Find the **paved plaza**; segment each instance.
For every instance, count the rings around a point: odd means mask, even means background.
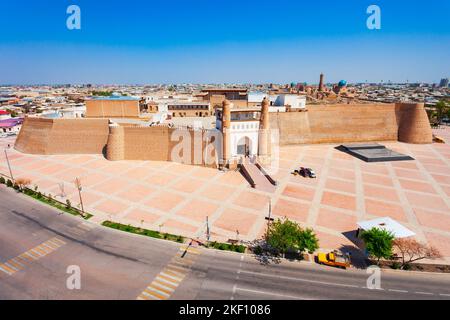
[[[83,199],[85,210],[95,215],[91,220],[100,223],[107,219],[161,231],[193,237],[205,238],[206,225],[205,220],[209,217],[212,240],[225,241],[229,239],[254,240],[265,233],[269,202],[271,198],[274,217],[287,217],[312,228],[318,233],[321,248],[332,249],[353,245],[351,240],[357,221],[386,216],[393,218],[418,234],[416,238],[436,246],[450,263],[450,144],[414,145],[395,142],[381,143],[392,150],[411,156],[417,160],[382,163],[366,163],[334,148],[338,145],[301,145],[281,147],[279,154],[279,170],[274,176],[280,184],[274,194],[253,190],[239,172],[232,171],[225,173],[212,169],[167,162],[143,161],[125,161],[111,162],[98,155],[29,155],[18,152],[12,148],[7,149],[14,177],[28,177],[39,190],[64,202],[69,198],[73,205],[79,205],[78,193],[73,182],[76,177],[81,178]],[[318,179],[309,179],[291,175],[292,171],[300,166],[308,166],[316,171]],[[0,139],[2,151],[0,161],[0,172],[8,176],[8,170],[3,151],[7,144],[13,145],[14,138]],[[437,129],[436,133],[450,143],[450,129]]]

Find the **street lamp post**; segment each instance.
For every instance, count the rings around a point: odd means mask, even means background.
[[[271,217],[271,200],[269,200],[269,209],[268,216],[264,218],[268,221],[267,222],[266,239],[267,240],[269,234],[270,222],[275,220]]]
[[[79,196],[82,212],[82,216],[85,217],[85,215],[83,203],[81,194],[82,188],[81,183],[79,178],[76,178],[75,181],[75,185],[78,190]]]
[[[6,149],[4,149],[4,151],[8,167],[10,174],[11,179],[14,185],[15,180],[14,182],[14,178],[12,172],[12,171],[9,160]]]

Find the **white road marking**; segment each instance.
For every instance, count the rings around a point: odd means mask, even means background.
[[[173,279],[175,281],[179,281],[180,283],[183,279],[183,277],[178,277],[171,275],[168,274],[163,272],[160,272],[160,274],[166,277]]]
[[[311,300],[313,299],[296,296],[295,296],[280,294],[272,292],[267,292],[263,291],[253,290],[241,288],[236,287],[236,290],[253,293],[264,295],[276,296],[284,298],[289,298],[297,300]]]
[[[177,287],[178,285],[178,283],[172,282],[158,276],[156,278],[157,280],[171,285]]]
[[[424,295],[433,295],[433,293],[427,292],[422,292],[418,291],[420,292],[415,292],[413,293]]]
[[[356,285],[342,284],[329,282],[313,280],[306,279],[302,278],[298,278],[283,276],[273,275],[256,272],[246,271],[242,270],[241,273],[253,274],[255,275],[269,277],[283,279],[297,281],[304,282],[321,284],[326,285],[339,286],[343,287],[362,288],[367,288],[365,287],[360,287]]]
[[[393,289],[389,289],[387,290],[393,292],[408,293],[408,291],[407,290]]]

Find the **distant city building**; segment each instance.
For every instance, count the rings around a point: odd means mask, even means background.
[[[441,78],[440,85],[438,85],[442,88],[447,88],[449,85],[449,79],[447,78],[443,78],[442,80]]]

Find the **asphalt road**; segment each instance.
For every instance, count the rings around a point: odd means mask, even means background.
[[[143,292],[157,292],[157,296],[173,299],[194,299],[199,300],[222,299],[226,300],[257,299],[450,299],[450,275],[383,271],[381,275],[381,289],[368,289],[366,283],[369,274],[364,270],[340,270],[305,262],[288,262],[261,264],[254,256],[196,248],[184,250],[180,244],[125,233],[96,225],[78,218],[65,214],[5,187],[0,185],[0,266],[6,266],[5,271],[0,270],[0,299],[135,299],[140,296],[149,299]],[[69,290],[66,283],[71,274],[67,273],[68,266],[78,266],[81,273],[81,289]],[[184,270],[179,277],[176,270]]]

